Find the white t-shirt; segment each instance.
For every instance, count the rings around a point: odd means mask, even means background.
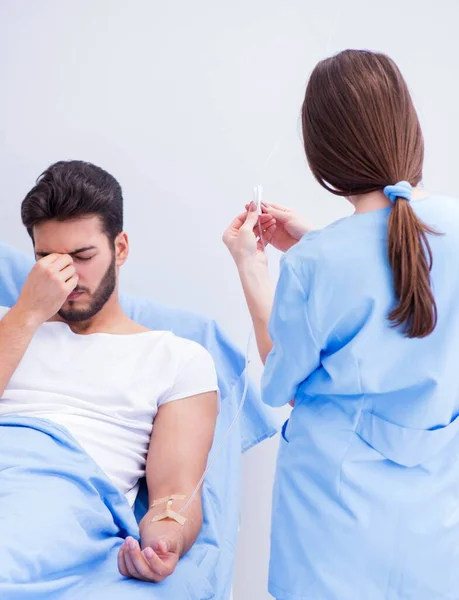
[[[145,475],[146,459],[154,417],[162,404],[202,393],[218,390],[217,376],[211,355],[201,345],[164,331],[151,331],[127,335],[119,335],[100,333],[85,335],[75,334],[66,323],[58,322],[46,322],[38,329],[0,400],[0,416],[15,414],[47,419],[65,427],[133,505],[137,492],[139,479]],[[0,307],[0,320],[9,309]]]

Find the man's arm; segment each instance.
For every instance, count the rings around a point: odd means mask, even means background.
[[[42,323],[49,319],[59,310],[69,294],[75,288],[77,281],[73,261],[70,256],[53,254],[46,257],[37,262],[29,274],[17,303],[6,314],[0,322],[0,397],[2,396],[14,372],[18,366],[36,331]]]
[[[211,392],[168,403],[161,406],[155,419],[146,468],[149,500],[150,507],[155,500],[175,494],[187,496],[184,500],[175,500],[172,507],[177,513],[187,501],[205,470],[214,435],[217,413],[217,392]],[[167,519],[167,524],[174,527],[181,535],[181,555],[185,554],[193,544],[202,526],[201,490],[183,515],[187,520],[184,527]],[[149,534],[154,533],[155,524],[150,523],[152,517],[164,511],[166,505],[160,505],[150,509],[141,524],[141,535],[147,542]]]
[[[156,582],[160,581],[172,573],[180,557],[188,551],[194,543],[202,526],[202,512],[201,489],[187,510],[182,514],[186,519],[184,526],[171,519],[167,519],[152,523],[152,518],[166,510],[166,504],[151,507],[154,501],[172,495],[184,495],[186,499],[173,501],[171,509],[178,513],[194,490],[206,467],[209,452],[212,445],[218,409],[216,392],[210,392],[167,403],[161,406],[155,419],[146,468],[150,509],[140,523],[141,549],[136,540],[128,539],[120,552],[119,563],[120,570],[123,575]]]
[[[16,305],[9,311],[6,314],[0,322],[0,397],[3,396],[5,390],[12,376],[19,364],[33,337],[38,327],[35,320],[27,313],[22,312],[20,308]]]

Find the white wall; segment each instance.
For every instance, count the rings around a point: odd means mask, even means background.
[[[459,160],[455,142],[459,135],[459,38],[457,34],[459,7],[457,0],[387,0],[383,2],[327,0],[315,3],[305,0],[162,0],[77,0],[0,0],[0,239],[27,250],[30,246],[19,220],[19,203],[37,175],[52,161],[74,157],[92,161],[113,173],[123,185],[126,203],[126,227],[131,236],[132,253],[124,272],[124,288],[168,303],[202,311],[215,317],[244,346],[250,325],[232,261],[220,241],[223,228],[250,197],[253,184],[264,184],[266,199],[285,203],[303,211],[320,226],[349,212],[342,200],[329,196],[312,181],[302,153],[298,115],[307,74],[322,56],[346,47],[366,47],[385,51],[398,61],[413,90],[420,112],[427,142],[426,187],[454,194]],[[270,493],[277,440],[270,440],[245,457],[242,525],[235,577],[235,600],[265,600],[269,534]],[[278,257],[272,255],[273,271]]]

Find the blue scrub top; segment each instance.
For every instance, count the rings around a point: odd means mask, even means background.
[[[392,275],[387,256],[387,225],[390,208],[345,218],[320,231],[309,233],[284,256],[270,324],[274,348],[267,361],[263,379],[263,400],[271,406],[282,406],[295,397],[296,403],[281,436],[274,492],[269,593],[280,600],[453,600],[459,599],[459,351],[459,201],[432,195],[411,205],[420,218],[443,235],[428,236],[433,253],[432,284],[438,308],[438,324],[433,334],[423,339],[409,339],[388,323],[388,315],[395,304]]]

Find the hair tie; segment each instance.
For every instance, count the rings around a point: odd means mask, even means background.
[[[388,197],[390,201],[394,204],[398,198],[400,198],[410,202],[412,198],[412,187],[410,183],[406,181],[402,181],[394,185],[389,185],[384,188],[384,194]]]

